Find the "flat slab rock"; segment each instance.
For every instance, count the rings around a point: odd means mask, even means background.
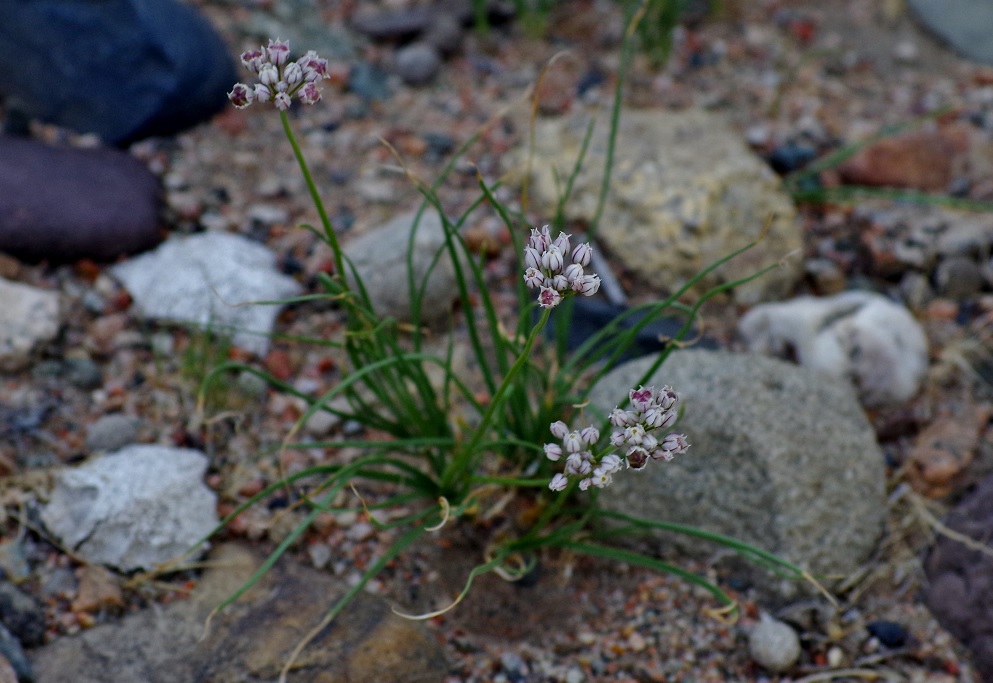
[[[83,258],[103,262],[151,248],[161,240],[159,217],[161,189],[157,178],[140,162],[126,153],[109,149],[86,149],[49,145],[35,140],[0,136],[0,251],[26,261],[72,262]]]
[[[228,544],[218,547],[210,556],[210,567],[189,599],[131,615],[116,623],[105,624],[29,652],[37,683],[172,683],[191,681],[202,683],[255,683],[275,681],[293,648],[317,624],[346,588],[329,575],[284,559],[249,592],[212,621],[208,638],[202,640],[205,619],[213,608],[237,590],[262,561],[243,545]],[[355,601],[304,650],[287,682],[346,681],[350,683],[379,683],[398,680],[410,683],[436,683],[444,679],[449,667],[439,644],[420,624],[393,615],[385,599],[361,592]]]
[[[283,299],[298,294],[302,288],[296,281],[276,270],[276,256],[263,245],[234,234],[209,232],[172,238],[153,251],[117,265],[109,271],[130,293],[140,314],[149,319],[192,324],[220,333],[231,334],[233,343],[242,348],[263,356],[268,351],[270,334],[281,306],[257,303]]]
[[[93,459],[78,467],[62,470],[57,475],[54,489],[41,517],[47,528],[78,555],[90,562],[114,566],[124,570],[149,569],[179,557],[192,548],[217,525],[216,496],[202,481],[209,461],[203,453],[193,450],[154,445],[133,445],[115,453]]]
[[[684,412],[674,431],[686,433],[690,450],[670,463],[652,461],[643,471],[621,471],[598,499],[604,507],[627,514],[685,524],[735,537],[795,562],[821,577],[850,575],[866,560],[883,532],[886,513],[884,459],[872,429],[849,383],[780,361],[750,354],[686,350],[674,352],[647,385],[670,385],[681,395]],[[648,357],[621,365],[603,378],[590,395],[592,415],[608,413],[640,380],[656,358]],[[754,565],[746,563],[732,567],[755,581],[771,598],[793,599],[805,585],[760,574]],[[664,551],[674,549],[705,557],[713,556],[721,547],[676,534],[667,534],[653,548]]]
[[[29,365],[35,352],[42,346],[56,337],[61,324],[59,296],[57,292],[49,291],[0,278],[0,371],[17,371]]]

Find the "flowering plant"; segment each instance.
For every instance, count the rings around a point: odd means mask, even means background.
[[[326,448],[332,456],[328,462],[286,476],[245,501],[222,524],[279,490],[297,486],[304,517],[255,577],[217,609],[230,604],[252,585],[320,514],[340,514],[339,494],[360,478],[391,486],[387,499],[371,507],[361,500],[360,513],[394,506],[417,507],[417,511],[387,525],[370,516],[372,523],[404,530],[397,540],[365,570],[361,579],[294,650],[280,678],[281,682],[301,649],[335,617],[375,575],[415,540],[475,511],[493,487],[532,499],[537,515],[533,525],[496,539],[454,603],[461,601],[476,575],[490,570],[515,579],[527,572],[541,549],[555,547],[673,572],[709,590],[726,608],[735,602],[710,581],[652,557],[598,543],[597,520],[614,518],[626,525],[614,535],[652,529],[674,530],[719,542],[761,562],[802,575],[802,570],[758,549],[709,532],[602,511],[595,505],[597,495],[623,470],[642,471],[652,459],[664,462],[688,451],[686,436],[668,431],[677,420],[678,395],[671,387],[638,386],[610,413],[603,425],[571,429],[566,422],[575,406],[583,405],[593,383],[631,346],[640,329],[663,310],[673,306],[687,317],[675,340],[684,337],[704,300],[748,280],[732,282],[714,289],[691,307],[679,305],[678,298],[732,255],[708,268],[667,299],[638,307],[622,315],[573,352],[540,341],[553,309],[557,311],[556,326],[569,326],[571,296],[596,294],[601,278],[590,270],[594,249],[588,241],[572,245],[570,236],[561,231],[553,240],[551,227],[533,228],[525,241],[520,226],[525,219],[497,199],[493,187],[480,178],[480,200],[454,221],[445,215],[433,186],[418,184],[427,207],[437,210],[445,229],[445,251],[458,275],[458,293],[463,311],[476,307],[483,315],[467,315],[463,321],[480,375],[481,390],[471,388],[453,369],[451,341],[447,355],[438,356],[423,349],[424,333],[417,321],[424,287],[411,286],[412,325],[401,335],[395,322],[379,318],[360,278],[343,252],[286,114],[294,99],[310,105],[321,99],[317,85],[327,72],[327,62],[311,52],[291,62],[289,44],[277,40],[241,56],[246,67],[260,78],[257,85],[236,84],[228,96],[237,108],[273,101],[323,226],[320,231],[305,225],[331,248],[335,270],[321,279],[327,294],[341,307],[345,334],[322,342],[344,351],[349,362],[337,384],[322,396],[311,396],[255,367],[229,362],[216,368],[203,383],[233,369],[252,372],[309,405],[282,447]],[[519,314],[514,333],[508,333],[492,299],[492,287],[458,231],[470,212],[486,202],[505,221],[523,265],[518,283]],[[296,430],[321,410],[385,434],[385,439],[294,443]],[[347,446],[362,448],[363,456],[349,462],[337,462],[332,454]],[[670,344],[642,379],[647,383],[674,347]],[[442,369],[440,388],[427,370]],[[614,429],[601,447],[601,431],[610,426]],[[565,507],[578,495],[583,497],[578,507]],[[303,488],[316,476],[322,478],[320,485]],[[408,263],[408,277],[415,286],[413,267]],[[542,444],[550,430],[556,441]]]

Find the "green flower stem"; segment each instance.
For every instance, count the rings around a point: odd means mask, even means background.
[[[528,362],[535,342],[550,317],[551,309],[545,308],[539,320],[533,328],[520,354],[508,371],[486,409],[468,444],[458,452],[444,472],[441,481],[442,491],[448,491],[458,476],[472,471],[478,456],[476,452],[506,395],[513,385],[513,381]]]
[[[280,116],[285,134],[291,145],[298,164],[306,183],[313,202],[321,220],[327,242],[332,250],[335,263],[336,273],[340,279],[342,287],[348,289],[345,279],[345,273],[342,253],[334,229],[315,184],[308,165],[296,140],[286,111],[280,110]]]

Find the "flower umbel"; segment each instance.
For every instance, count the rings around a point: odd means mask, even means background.
[[[309,51],[299,60],[289,62],[289,43],[277,39],[270,40],[268,46],[242,53],[241,60],[247,69],[258,76],[259,83],[252,85],[236,83],[227,96],[237,108],[245,108],[256,102],[263,103],[272,101],[278,109],[285,111],[290,107],[293,97],[306,104],[314,104],[322,98],[316,83],[328,76],[327,61],[321,58],[313,51]]]
[[[524,278],[529,289],[539,289],[538,302],[542,308],[554,308],[566,297],[578,293],[590,297],[598,291],[601,279],[595,274],[586,273],[584,269],[590,264],[592,249],[589,243],[583,243],[571,250],[570,235],[561,232],[553,242],[547,225],[539,229],[532,229],[530,238],[524,252],[525,273]]]
[[[555,475],[548,487],[555,491],[565,490],[572,479],[578,479],[580,490],[586,490],[591,486],[602,488],[610,484],[614,474],[624,467],[635,470],[644,469],[650,459],[669,461],[689,448],[685,435],[675,433],[659,434],[676,422],[678,396],[668,385],[660,389],[640,387],[629,392],[630,409],[614,408],[608,419],[615,428],[610,437],[610,445],[597,456],[593,452],[600,437],[599,431],[591,425],[580,431],[569,431],[564,422],[558,421],[551,424],[551,432],[562,444],[550,443],[543,445],[547,457],[555,462],[566,454],[564,471]],[[622,451],[622,456],[613,451]]]

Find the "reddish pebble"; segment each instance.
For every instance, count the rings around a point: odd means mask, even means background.
[[[933,320],[954,321],[959,313],[959,307],[957,303],[948,299],[935,299],[927,306],[927,318]]]

